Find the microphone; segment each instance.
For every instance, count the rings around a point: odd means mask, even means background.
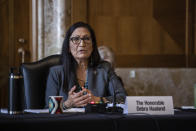
[[[116,106],[116,92],[114,86],[114,82],[115,82],[113,78],[114,77],[110,78],[113,91],[113,98],[112,103],[113,101],[113,106],[111,107],[107,107],[107,103],[102,102],[100,103],[91,103],[86,105],[88,106],[85,106],[85,113],[110,113],[114,114],[112,113],[118,114],[122,114],[123,112],[123,108],[118,106]]]
[[[114,86],[114,80],[115,79],[111,78],[111,82],[113,90],[113,106],[112,107],[108,107],[107,110],[107,112],[112,113],[122,114],[123,112],[123,108],[118,106],[116,106],[116,92]]]

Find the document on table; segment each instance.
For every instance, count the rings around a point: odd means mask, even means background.
[[[25,109],[24,112],[29,113],[49,113],[49,109]]]
[[[24,112],[29,113],[49,113],[49,109],[25,109]],[[83,108],[72,108],[64,110],[63,109],[63,113],[70,113],[81,112],[85,112],[85,109]]]
[[[4,108],[1,108],[0,111],[0,113],[7,114],[8,114],[8,109]]]
[[[82,112],[80,113],[85,112],[85,108],[71,108],[69,109],[63,110],[64,113],[71,113],[74,112],[72,113],[77,112]]]

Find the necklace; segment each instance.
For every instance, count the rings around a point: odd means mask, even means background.
[[[77,78],[78,86],[80,86],[80,88],[83,87],[87,89],[88,89],[88,70],[87,68],[86,75],[86,80],[84,80]]]
[[[78,85],[79,83],[80,87],[84,87],[85,83],[85,81],[80,79],[76,79],[78,80]]]

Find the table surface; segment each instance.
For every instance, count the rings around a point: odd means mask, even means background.
[[[78,131],[83,129],[87,131],[94,130],[107,131],[111,130],[120,131],[126,131],[135,130],[140,131],[144,130],[155,131],[174,131],[178,130],[191,131],[196,131],[196,111],[175,111],[175,115],[161,115],[127,114],[107,114],[91,113],[85,114],[87,113],[72,113],[56,114],[54,115],[46,113],[37,114],[31,113],[13,115],[5,114],[0,114],[0,129],[6,130],[13,129],[23,129],[34,130],[38,129],[49,130],[62,130],[69,129]]]

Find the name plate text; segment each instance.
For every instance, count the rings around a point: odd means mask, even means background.
[[[173,101],[172,96],[127,96],[126,99],[126,103],[128,107],[128,113],[138,114],[142,114],[159,115],[172,115],[174,114]]]

